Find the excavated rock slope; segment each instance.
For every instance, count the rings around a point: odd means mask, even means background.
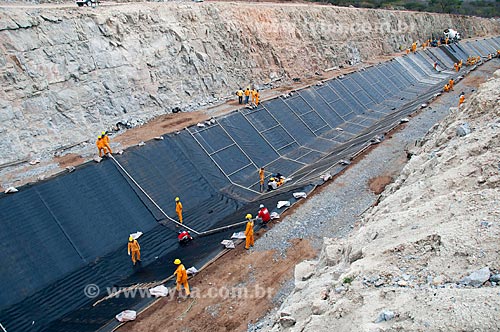
[[[421,40],[448,27],[454,27],[468,37],[496,34],[500,31],[498,22],[485,19],[424,13],[381,11],[300,4],[194,3],[134,3],[76,8],[46,6],[0,8],[0,131],[1,135],[0,156],[1,164],[27,158],[43,158],[52,154],[55,149],[88,141],[93,145],[96,135],[102,130],[111,128],[120,122],[133,126],[160,114],[168,113],[175,107],[191,110],[230,96],[240,86],[255,84],[259,87],[278,81],[285,82],[295,77],[306,77],[334,66],[358,62],[371,57],[392,52],[414,40]]]
[[[458,112],[454,112],[430,130],[417,154],[412,157],[397,180],[384,191],[380,204],[367,212],[349,237],[345,239],[326,239],[319,261],[302,262],[295,270],[295,290],[282,305],[272,331],[498,331],[498,318],[500,311],[500,241],[500,93],[500,70],[498,70]]]

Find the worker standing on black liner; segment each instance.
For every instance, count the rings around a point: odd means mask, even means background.
[[[179,221],[182,225],[183,220],[182,213],[183,207],[179,197],[177,197],[175,198],[176,206],[176,212],[178,216],[179,220]]]
[[[133,263],[133,265],[135,265],[137,261],[141,262],[140,247],[138,241],[131,236],[129,237],[128,248],[128,255],[132,257],[131,258]]]

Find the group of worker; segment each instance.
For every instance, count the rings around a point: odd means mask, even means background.
[[[249,104],[249,100],[251,96],[251,104],[257,106],[258,106],[260,97],[259,91],[254,87],[252,90],[248,87],[243,91],[241,87],[236,91],[236,95],[238,96],[238,101],[240,105],[243,104]]]
[[[268,180],[268,186],[267,190],[268,192],[274,190],[281,186],[285,183],[285,177],[283,176],[279,173],[272,177]]]
[[[254,246],[254,220],[251,214],[247,214],[246,217],[247,221],[245,231],[244,233],[245,237],[245,249],[249,249]],[[256,219],[261,221],[263,225],[267,224],[271,219],[269,211],[263,204],[260,204]]]
[[[106,131],[102,131],[101,135],[98,136],[96,143],[99,153],[99,157],[102,157],[108,154],[112,154],[112,151],[110,147],[110,141]]]
[[[448,92],[453,90],[454,84],[454,79],[452,78],[450,78],[447,84],[444,85],[443,90],[444,92]]]

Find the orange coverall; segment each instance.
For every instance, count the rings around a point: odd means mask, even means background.
[[[183,222],[182,211],[183,207],[181,202],[179,201],[177,201],[176,204],[176,212],[178,216],[180,224],[181,223]]]
[[[134,265],[136,264],[136,261],[140,261],[140,246],[137,240],[134,239],[133,241],[129,241],[128,244],[128,255],[131,255],[131,258]]]
[[[260,187],[261,192],[262,190],[263,192],[264,187],[264,183],[265,177],[264,169],[262,168],[260,169],[259,170]]]
[[[105,142],[103,138],[98,138],[96,142],[96,145],[98,149],[99,153],[99,157],[101,157],[107,153],[110,152],[106,146]]]
[[[451,78],[449,81],[449,89],[452,90],[453,90],[454,82],[455,81]]]
[[[103,142],[104,142],[104,146],[108,149],[109,153],[112,154],[112,151],[110,147],[110,140],[108,135],[104,135],[102,138]]]
[[[259,102],[260,95],[258,91],[256,91],[255,94],[255,105],[258,106]]]
[[[179,291],[181,290],[181,285],[183,285],[186,293],[186,295],[190,296],[190,291],[188,283],[188,279],[187,272],[183,264],[179,264],[179,265],[174,273],[176,276],[176,290]]]
[[[456,63],[454,63],[454,67],[457,72],[458,72],[460,68],[458,64]]]
[[[251,220],[249,220],[246,225],[246,229],[244,235],[245,233],[246,238],[246,242],[245,249],[249,249],[250,246],[254,247],[254,229],[253,231],[254,222]]]
[[[458,105],[460,108],[460,105],[464,103],[465,99],[465,96],[463,95],[461,95],[459,99],[459,103]]]
[[[251,99],[252,103],[256,104],[255,103],[257,94],[257,90],[255,89],[253,89],[251,93]]]

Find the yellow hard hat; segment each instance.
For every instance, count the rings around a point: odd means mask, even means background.
[[[272,178],[270,178],[270,181],[274,181],[275,180],[272,176]]]
[[[180,200],[179,197],[176,197],[175,200],[176,202]]]
[[[175,259],[174,262],[175,266],[176,265],[182,264],[181,263],[180,259]]]
[[[106,133],[107,132],[103,131],[101,133],[102,136],[106,135]]]
[[[251,214],[247,214],[246,217],[246,219],[251,219],[252,217],[252,215]]]
[[[101,139],[101,135],[100,136],[99,134],[98,139]]]
[[[131,236],[129,236],[129,241],[133,241],[135,239]]]

